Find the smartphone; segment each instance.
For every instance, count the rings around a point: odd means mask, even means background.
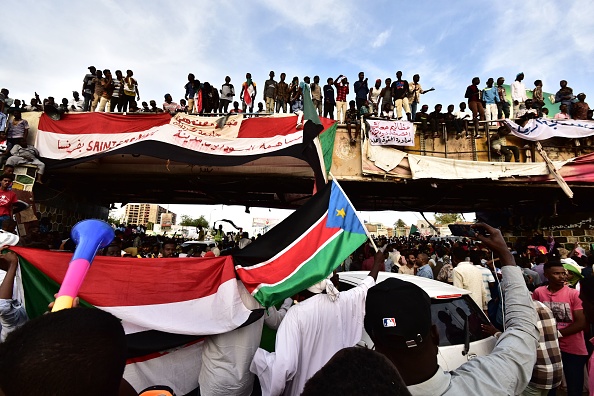
[[[453,236],[460,236],[473,238],[476,237],[476,233],[474,229],[470,225],[464,224],[449,224],[448,226]]]

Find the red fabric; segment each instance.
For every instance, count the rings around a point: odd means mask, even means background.
[[[202,90],[199,90],[197,93],[195,101],[195,109],[196,113],[198,113],[202,112],[203,108],[203,99]]]
[[[172,303],[202,298],[216,293],[221,284],[236,277],[231,256],[208,258],[181,258],[145,259],[96,256],[79,292],[80,297],[91,304],[105,307],[114,306],[129,306]],[[11,249],[56,282],[61,284],[73,254],[20,247],[12,247]]]
[[[38,127],[39,131],[73,135],[98,133],[105,134],[113,134],[133,132],[143,132],[151,128],[167,124],[171,122],[171,116],[166,113],[153,114],[125,115],[96,112],[76,114],[64,114],[59,121],[52,120],[48,115],[42,113]]]
[[[265,138],[275,136],[285,136],[297,132],[296,126],[297,122],[297,116],[289,116],[287,117],[260,117],[244,119],[241,124],[238,134],[238,138]],[[325,130],[332,126],[335,121],[325,118],[319,117]]]
[[[372,267],[373,269],[375,259],[374,256],[371,256],[363,261],[362,266],[362,270],[365,271],[371,271]]]
[[[11,208],[13,204],[17,202],[17,197],[14,191],[1,191],[0,189],[0,216],[9,215],[10,215],[10,208]]]
[[[326,242],[340,230],[340,228],[330,228],[326,226],[327,217],[327,213],[321,221],[287,249],[288,250],[266,264],[257,268],[248,267],[244,268],[240,267],[236,269],[242,281],[250,293],[260,284],[274,284],[289,277],[299,266],[309,260],[320,246],[324,246]],[[291,266],[286,264],[291,262]]]
[[[251,106],[252,104],[252,97],[251,97],[249,92],[248,91],[248,87],[249,87],[245,81],[242,85],[243,94],[243,98],[242,98],[244,102],[247,106]],[[254,87],[255,89],[255,84]]]
[[[559,172],[566,182],[587,182],[589,183],[594,182],[594,153],[584,155],[579,157],[573,161],[568,163],[561,168]],[[552,175],[543,175],[541,176],[534,176],[530,177],[530,182],[555,181]]]
[[[346,101],[346,98],[349,92],[349,86],[347,85],[337,85],[337,90],[336,101]]]
[[[578,157],[575,161],[567,164],[561,168],[559,172],[564,179],[569,182],[594,182],[594,153]]]

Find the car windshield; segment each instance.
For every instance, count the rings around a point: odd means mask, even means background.
[[[205,251],[208,246],[214,246],[214,243],[210,243],[194,241],[187,241],[189,242],[185,242],[180,245],[183,253],[187,253],[191,250],[193,253],[197,253]]]
[[[481,330],[481,324],[488,324],[487,319],[470,297],[469,295],[465,295],[458,298],[444,300],[432,299],[431,311],[433,324],[437,326],[440,338],[439,342],[439,346],[444,346],[464,344],[465,340],[465,320],[468,318],[470,342],[481,340],[490,337]]]

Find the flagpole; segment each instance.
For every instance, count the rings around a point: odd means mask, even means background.
[[[359,214],[350,200],[340,185],[337,180],[333,175],[331,171],[327,173],[332,177],[332,179],[336,184],[338,188],[339,188],[346,199],[347,201],[354,210],[355,214],[360,222],[363,226],[363,228],[376,253],[377,253],[379,249],[378,248],[369,232],[365,226]]]

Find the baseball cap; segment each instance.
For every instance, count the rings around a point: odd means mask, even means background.
[[[373,334],[373,338],[389,337],[391,346],[395,348],[410,348],[418,346],[428,334],[431,327],[431,300],[427,293],[413,283],[394,278],[389,278],[369,289],[366,300],[366,313],[364,321],[364,326],[368,334]]]

